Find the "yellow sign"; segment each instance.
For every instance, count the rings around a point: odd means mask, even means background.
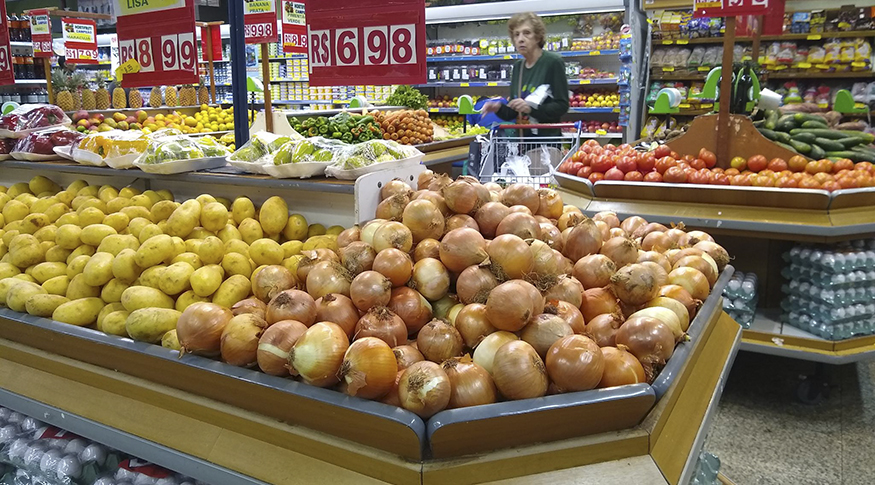
[[[185,0],[116,0],[119,8],[117,11],[120,16],[146,13],[150,13],[168,9],[181,8],[185,6]]]
[[[861,68],[866,66],[866,63],[862,61],[856,61],[851,63],[851,65],[854,67],[859,67]]]
[[[676,69],[673,67],[664,67],[662,68],[663,72],[672,72]]]
[[[682,103],[677,106],[682,109],[688,109],[692,106],[689,104]]]
[[[812,67],[812,64],[807,62],[799,62],[795,67],[803,69],[808,69]]]
[[[607,134],[608,133],[604,130],[600,129],[595,131],[596,134],[599,135],[603,136]]]
[[[619,107],[615,107],[614,109],[613,107],[613,111],[614,113],[618,113],[620,112],[620,108]]]
[[[32,15],[30,20],[31,24],[31,35],[47,34],[51,34],[50,26],[49,17],[48,15]]]
[[[597,56],[601,55],[601,54],[600,50],[592,50],[594,51],[590,51],[589,55],[592,56]]]
[[[580,81],[580,84],[591,84],[591,80],[589,79],[585,79]]]
[[[700,72],[708,72],[712,69],[708,66],[700,66],[696,69]]]
[[[249,14],[266,13],[275,12],[275,2],[272,0],[252,0],[244,2],[244,14]]]
[[[662,43],[664,45],[671,45],[675,42],[672,40],[663,40]]]
[[[488,82],[487,85],[489,87],[494,87],[498,86],[498,83],[496,82]]]
[[[807,36],[807,40],[820,40],[822,39],[822,35],[818,34],[812,34]]]
[[[436,113],[440,111],[439,110],[438,108],[430,108],[429,111],[430,112]]]
[[[124,74],[136,73],[140,71],[140,65],[136,59],[130,59],[116,69],[116,78],[118,82],[121,82]]]
[[[830,69],[830,65],[826,64],[818,64],[814,66],[818,69],[823,69],[825,70]]]
[[[460,83],[460,87],[469,87],[469,83]]]
[[[689,44],[689,40],[687,39],[679,39],[678,41],[677,39],[677,44],[680,45],[684,45]]]
[[[509,59],[512,59],[512,56],[508,55],[506,55],[502,58],[507,60]]]
[[[713,108],[713,104],[702,104],[701,103],[700,108],[704,109],[708,109]]]

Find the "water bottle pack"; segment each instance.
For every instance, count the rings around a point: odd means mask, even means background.
[[[796,264],[791,264],[782,268],[782,276],[789,280],[804,280],[824,288],[829,289],[849,288],[863,284],[868,285],[875,282],[875,270],[853,270],[846,273],[836,273],[821,271],[817,269]]]
[[[744,328],[749,328],[754,319],[758,301],[757,284],[758,283],[756,274],[736,271],[732,276],[723,292],[723,309],[737,322]]]
[[[846,242],[826,247],[806,245],[798,245],[783,255],[784,261],[830,273],[846,273],[850,271],[875,269],[875,240],[858,240],[851,242]]]

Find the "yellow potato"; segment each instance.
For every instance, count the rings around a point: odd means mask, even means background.
[[[76,193],[77,192],[83,188],[88,186],[89,185],[86,181],[79,179],[69,184],[66,190]]]
[[[108,314],[118,311],[124,311],[124,306],[119,302],[113,302],[105,305],[98,315],[96,323],[96,329],[103,331],[102,327],[102,323]]]
[[[162,200],[153,205],[151,209],[151,219],[154,224],[168,219],[174,211],[178,208],[180,204],[166,200]]]
[[[202,263],[207,264],[220,264],[225,253],[225,246],[222,241],[222,240],[215,236],[211,236],[203,240],[203,241],[198,249],[198,254]]]
[[[97,252],[95,248],[86,244],[83,244],[78,247],[72,251],[68,257],[67,261],[68,267],[72,260],[82,255],[90,256]]]
[[[233,201],[231,208],[232,217],[238,225],[244,220],[248,218],[254,218],[256,214],[255,206],[249,198],[245,197],[239,197]]]
[[[217,235],[222,242],[225,243],[230,240],[242,240],[242,236],[237,227],[228,223],[223,229],[219,231]]]
[[[81,188],[77,193],[78,196],[87,196],[96,198],[100,187],[90,185]]]
[[[126,283],[130,284],[139,277],[142,270],[136,263],[136,251],[130,248],[126,248],[119,252],[114,258],[112,266],[112,271],[114,278]]]
[[[178,262],[167,267],[163,273],[159,285],[160,290],[168,295],[177,295],[191,288],[190,279],[195,270],[191,265],[185,262]]]
[[[280,244],[270,239],[263,238],[253,242],[249,249],[250,258],[258,265],[277,265],[281,263],[284,258],[284,251]]]
[[[305,257],[301,254],[297,254],[283,260],[282,265],[292,273],[292,275],[296,275],[298,267],[299,262]]]
[[[210,202],[204,206],[200,216],[200,223],[203,228],[209,231],[216,232],[220,230],[226,226],[229,218],[229,213],[226,207],[220,203],[216,202]]]
[[[46,262],[38,264],[34,267],[31,275],[41,284],[55,277],[63,275],[66,276],[67,270],[67,264],[60,262]]]
[[[104,224],[93,224],[84,227],[80,235],[81,242],[95,247],[99,246],[102,240],[109,235],[117,234],[117,231],[113,228]]]
[[[129,234],[126,235],[118,234],[106,236],[97,248],[97,252],[103,252],[112,254],[114,256],[118,254],[125,249],[131,249],[135,251],[140,247],[139,241],[133,236]]]
[[[56,247],[54,241],[43,241],[38,243],[43,253],[43,260],[45,260],[44,258],[47,251],[55,247]]]
[[[46,290],[41,287],[40,285],[26,281],[19,281],[18,283],[11,286],[7,291],[5,304],[12,310],[19,312],[25,312],[27,299],[34,295],[43,294],[47,294]]]
[[[139,281],[139,285],[146,286],[157,289],[160,287],[160,281],[166,266],[164,265],[156,265],[145,270],[141,273],[137,281]]]
[[[296,240],[291,240],[282,244],[281,247],[284,253],[284,259],[288,258],[295,255],[301,254],[303,242]]]
[[[321,224],[310,224],[308,231],[308,238],[316,236],[326,235],[326,228]]]
[[[207,237],[216,235],[214,231],[209,231],[201,227],[195,227],[195,229],[188,235],[187,240],[202,240]]]
[[[132,220],[137,217],[150,218],[150,212],[147,208],[140,206],[134,205],[130,205],[132,206],[122,208],[119,212],[123,213],[129,217]]]
[[[175,308],[177,311],[184,312],[187,307],[195,303],[202,302],[209,302],[211,301],[209,297],[201,297],[195,294],[192,289],[180,294],[175,303]]]
[[[172,193],[169,190],[163,189],[155,192],[164,200],[168,200],[173,201],[174,197]]]
[[[104,252],[98,252],[90,258],[83,271],[84,281],[88,286],[98,287],[103,286],[113,278],[112,265],[114,257],[112,254]]]
[[[254,280],[259,272],[265,268],[269,266],[267,265],[260,265],[254,269],[250,278],[252,280]]]
[[[134,196],[138,195],[142,192],[140,190],[133,187],[124,187],[119,191],[119,195],[120,197],[131,198]]]
[[[31,193],[28,183],[16,183],[9,187],[7,194],[13,198],[18,196],[22,194],[29,194]]]
[[[122,309],[113,311],[107,314],[98,326],[98,329],[109,335],[113,335],[121,337],[128,337],[126,326],[126,322],[130,314],[131,313]]]
[[[64,204],[69,208],[76,194],[68,190],[58,192],[56,196],[60,202]]]
[[[25,302],[25,308],[28,314],[35,316],[48,318],[52,316],[54,311],[61,305],[70,301],[70,300],[63,296],[51,294],[34,294]]]
[[[238,302],[248,297],[251,292],[251,284],[248,277],[239,275],[233,275],[223,282],[212,298],[212,302],[223,307],[230,308]]]
[[[120,302],[122,294],[129,286],[125,283],[117,279],[112,279],[105,285],[101,291],[101,299],[107,303]]]
[[[169,296],[157,289],[144,286],[131,286],[122,293],[121,302],[124,306],[126,310],[131,312],[143,308],[174,308],[174,300]]]
[[[103,223],[113,228],[119,233],[123,232],[129,226],[130,220],[128,216],[123,213],[117,212],[106,216],[103,221]]]
[[[155,236],[162,235],[165,233],[162,230],[159,225],[153,224],[148,224],[139,230],[138,238],[141,244],[145,243],[149,239]]]
[[[28,193],[21,193],[13,199],[21,202],[28,206],[28,208],[38,200],[38,198],[32,194]]]
[[[56,308],[52,315],[53,320],[78,326],[88,326],[96,323],[98,315],[105,305],[101,298],[83,298],[70,301],[61,305]]]
[[[180,237],[172,236],[172,251],[170,257],[164,262],[169,264],[172,260],[174,258],[180,254],[185,253],[186,249],[185,241]]]
[[[307,238],[308,230],[309,227],[306,218],[302,215],[298,214],[294,214],[289,217],[283,232],[284,237],[288,240],[295,240],[302,241]]]
[[[13,239],[21,233],[16,229],[10,228],[8,224],[4,231],[4,233],[1,239],[8,247],[11,243],[12,239]]]
[[[173,309],[159,308],[144,308],[131,312],[126,321],[126,329],[129,336],[134,340],[152,343],[158,343],[165,333],[175,329],[181,312]]]
[[[200,204],[202,208],[206,206],[207,204],[216,202],[216,198],[209,194],[201,194],[194,199]]]
[[[198,224],[198,219],[193,211],[185,210],[183,206],[179,206],[174,212],[167,221],[167,234],[184,238],[190,234]]]
[[[9,244],[9,248],[10,262],[20,268],[26,268],[44,261],[45,253],[46,252],[34,236],[26,234],[19,234],[12,239]]]
[[[249,258],[239,253],[229,253],[224,256],[222,263],[223,268],[228,275],[241,275],[247,278],[251,276],[253,268],[250,262]]]
[[[264,233],[271,235],[280,234],[287,224],[289,216],[288,206],[284,199],[277,196],[273,196],[266,200],[260,209],[259,214],[259,221],[263,229]]]
[[[0,280],[14,276],[21,273],[20,269],[13,265],[9,263],[0,263]]]
[[[148,268],[154,266],[172,258],[174,251],[174,243],[171,236],[162,234],[151,237],[147,240],[137,249],[135,260],[136,264],[142,268]]]
[[[139,239],[142,229],[148,226],[153,224],[149,219],[143,218],[135,218],[130,221],[128,225],[128,230],[130,234]]]
[[[89,255],[80,255],[67,262],[66,276],[71,279],[83,272],[85,267],[90,260],[91,256]]]
[[[172,350],[181,351],[181,345],[178,339],[177,330],[173,329],[165,333],[161,340],[162,347]]]
[[[56,239],[57,227],[53,224],[49,224],[36,231],[33,235],[41,242],[50,241],[54,243]]]
[[[249,245],[241,240],[229,240],[224,246],[224,253],[238,253],[250,258],[249,249]]]
[[[155,191],[150,189],[143,192],[143,195],[149,198],[153,205],[165,199]]]
[[[65,296],[71,300],[75,300],[83,298],[94,297],[99,297],[101,289],[97,287],[90,286],[85,283],[83,274],[78,274],[72,278],[68,286]]]
[[[315,236],[308,238],[302,247],[302,251],[312,250],[322,248],[329,249],[337,253],[339,250],[336,240],[336,236],[323,235],[321,236]]]
[[[29,208],[25,203],[15,200],[10,200],[3,206],[2,214],[7,224],[11,222],[22,220],[29,214]]]
[[[119,194],[118,190],[113,187],[109,185],[104,185],[99,189],[98,194],[98,198],[106,203],[113,199],[118,198]]]
[[[79,213],[80,225],[84,228],[90,225],[103,223],[106,217],[106,215],[104,211],[96,207],[87,207],[77,211]]]
[[[203,240],[197,239],[188,239],[185,241],[186,247],[186,251],[191,253],[198,254]]]
[[[76,195],[70,204],[71,208],[78,213],[84,208],[84,204],[88,201],[92,199],[93,197],[86,195]]]
[[[54,277],[44,282],[41,286],[50,294],[65,296],[68,290],[69,284],[71,280],[66,274]]]
[[[0,279],[0,305],[6,305],[6,298],[10,288],[14,285],[23,281],[17,277],[21,275],[17,275],[14,277]]]
[[[171,263],[176,264],[174,263],[183,262],[188,263],[195,270],[201,267],[202,263],[198,255],[192,252],[183,252],[172,259]]]
[[[206,265],[194,271],[190,278],[190,285],[195,294],[201,297],[209,297],[218,290],[222,283],[224,272],[221,266],[215,265]]]
[[[67,212],[60,216],[55,223],[59,228],[65,225],[74,225],[81,228],[79,225],[79,217],[77,213],[71,212]]]
[[[239,228],[238,228],[244,242],[251,245],[254,241],[264,237],[264,232],[260,224],[254,219],[248,218],[241,222]]]
[[[153,207],[154,203],[152,199],[144,194],[139,194],[141,195],[136,195],[130,198],[135,207],[136,206],[142,207],[149,211]]]
[[[113,199],[106,202],[107,206],[107,211],[110,213],[119,213],[123,209],[134,205],[132,201],[128,198],[121,197],[117,197]]]
[[[61,217],[67,213],[69,209],[67,206],[62,203],[56,203],[46,209],[44,213],[53,223],[58,221]]]
[[[57,192],[61,190],[61,187],[53,181],[43,176],[39,175],[34,177],[29,181],[28,186],[31,193],[38,194],[45,192]]]
[[[34,234],[41,229],[51,224],[50,219],[45,214],[39,213],[31,213],[25,217],[22,221],[20,232],[28,234]]]
[[[31,213],[45,213],[46,210],[53,205],[59,203],[59,200],[54,196],[50,196],[48,197],[40,198],[31,205],[30,209]]]

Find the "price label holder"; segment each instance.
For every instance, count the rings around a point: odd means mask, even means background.
[[[662,45],[671,45],[675,42],[672,40],[663,40],[662,43]]]
[[[603,136],[607,135],[607,131],[606,131],[602,129],[599,129],[595,131],[596,135]]]
[[[677,44],[680,45],[685,45],[689,44],[689,40],[687,39],[679,39],[678,41],[677,39]]]
[[[810,69],[812,66],[812,64],[807,62],[799,62],[795,67],[802,69]]]
[[[675,68],[673,67],[662,67],[662,71],[665,72],[674,72],[675,70]]]
[[[498,85],[498,83],[496,82],[487,82],[487,87],[497,87]]]
[[[283,51],[287,53],[306,54],[308,53],[306,18],[306,6],[304,0],[282,0],[281,6],[282,16],[282,33]]]
[[[678,105],[679,108],[684,109],[688,109],[692,106],[690,104],[682,103]]]
[[[617,113],[621,112],[619,107],[614,107],[616,108],[613,108],[612,112]]]
[[[710,104],[700,104],[700,108],[703,109],[710,109],[714,107],[714,105],[709,103]]]
[[[860,61],[855,61],[851,63],[852,67],[862,68],[866,67],[866,62]]]
[[[830,65],[828,64],[817,64],[813,67],[815,67],[818,69],[826,70],[830,69]]]
[[[140,71],[140,65],[136,59],[130,59],[118,67],[115,72],[117,81],[121,83],[125,74],[131,74],[136,73]]]
[[[14,74],[13,59],[11,53],[9,31],[8,24],[4,21],[0,21],[0,50],[0,85],[7,85],[15,83]],[[0,7],[0,19],[6,19],[6,1]]]
[[[706,66],[700,66],[696,69],[700,72],[710,72],[711,68],[712,67]]]
[[[580,83],[581,85],[590,84],[592,83],[591,79],[584,79],[580,81]]]
[[[822,35],[820,34],[809,34],[806,38],[806,40],[817,41],[815,40],[820,40],[822,39]]]
[[[42,9],[38,10],[32,10],[30,13],[31,35],[34,57],[39,58],[50,58],[54,55],[52,47],[52,33],[51,19],[47,9]]]
[[[71,18],[62,18],[62,28],[66,61],[72,64],[98,64],[98,52],[97,45],[96,24],[95,20]]]
[[[601,55],[601,51],[599,50],[592,50],[594,51],[590,51],[588,55],[591,56],[599,56]]]
[[[276,4],[274,0],[251,0],[244,3],[244,36],[246,44],[276,43],[279,38],[277,24]]]

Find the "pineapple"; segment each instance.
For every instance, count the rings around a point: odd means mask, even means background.
[[[127,97],[123,88],[118,86],[112,90],[112,105],[114,109],[122,109],[126,108],[127,104]]]
[[[82,107],[82,101],[81,92],[87,84],[87,77],[82,72],[74,72],[70,77],[69,86],[68,86],[74,101],[74,110],[80,110]]]
[[[182,87],[179,93],[179,102],[180,106],[194,106],[197,102],[197,95],[195,90],[193,86],[188,85]]]
[[[74,111],[75,107],[75,103],[72,94],[69,90],[68,85],[68,77],[62,69],[57,69],[53,71],[52,76],[53,88],[55,92],[55,104],[60,107],[63,111]]]
[[[201,105],[210,104],[210,96],[209,91],[204,84],[203,80],[201,80],[198,91],[198,104]]]
[[[96,96],[94,91],[88,87],[83,89],[81,96],[82,100],[82,109],[90,111],[96,109]]]
[[[178,105],[177,92],[177,88],[174,86],[167,86],[165,89],[165,102],[168,107],[175,107]]]
[[[95,94],[96,109],[101,110],[108,110],[110,107],[110,96],[108,91],[106,88],[106,80],[102,76],[97,79],[98,89]]]
[[[142,95],[138,89],[132,88],[129,92],[129,107],[131,108],[138,109],[143,107],[143,102]]]
[[[155,108],[160,107],[163,103],[161,88],[156,86],[157,87],[153,87],[150,93],[149,102],[150,107]]]

